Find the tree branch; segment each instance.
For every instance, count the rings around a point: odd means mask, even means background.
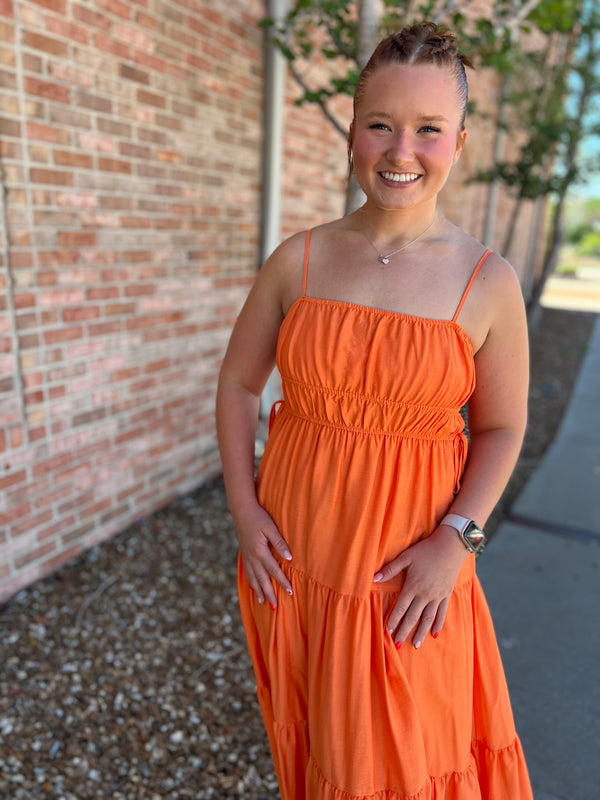
[[[498,22],[494,27],[494,33],[499,34],[505,30],[510,30],[516,27],[540,4],[541,0],[526,0],[522,7],[515,12],[512,16],[502,22]]]
[[[346,141],[348,134],[348,130],[337,119],[330,111],[322,101],[318,101],[317,104],[321,109],[324,115],[332,125],[343,137]],[[289,65],[291,75],[305,93],[310,92],[310,89],[292,62],[290,62]]]

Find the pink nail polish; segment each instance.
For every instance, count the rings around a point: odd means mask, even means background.
[[[395,642],[395,646],[398,651],[402,646],[403,644],[403,642],[399,640]]]

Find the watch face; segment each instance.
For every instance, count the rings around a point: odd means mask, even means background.
[[[486,539],[484,532],[477,526],[475,522],[470,521],[462,534],[464,539],[472,549],[475,552],[480,552],[485,547]]]

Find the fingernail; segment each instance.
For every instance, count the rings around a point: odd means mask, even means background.
[[[283,556],[287,561],[292,560],[292,555],[290,551],[289,550],[285,550],[287,551],[284,551]]]
[[[437,639],[439,635],[439,632],[435,632],[437,633],[432,634],[434,639]]]
[[[373,582],[378,583],[376,582],[381,582],[383,578],[383,575],[380,573],[376,573],[373,579]]]
[[[402,646],[403,644],[403,642],[399,640],[395,642],[395,646],[398,651]]]
[[[415,649],[419,649],[422,643],[420,640],[417,640],[414,644]]]
[[[289,589],[286,589],[286,591],[291,597],[293,594],[293,592],[291,588],[287,588]]]
[[[262,598],[257,598],[258,604],[261,605],[264,603],[264,599]]]
[[[276,608],[276,606],[272,603],[270,603],[270,608],[273,610],[277,609]]]

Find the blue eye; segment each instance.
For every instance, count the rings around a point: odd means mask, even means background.
[[[426,133],[439,133],[441,129],[437,127],[430,125],[425,125],[419,130]]]

